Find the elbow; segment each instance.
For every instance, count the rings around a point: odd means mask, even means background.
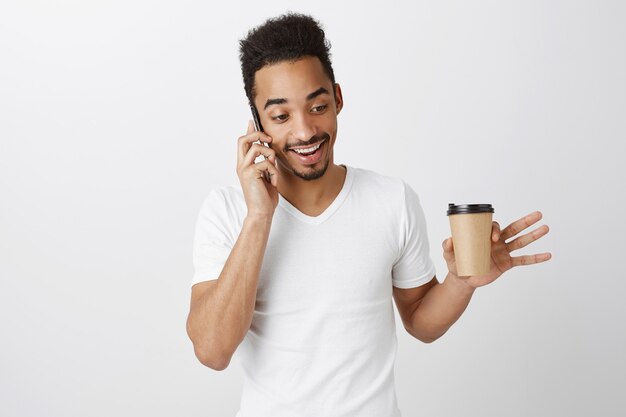
[[[422,343],[429,344],[437,340],[440,337],[425,337],[421,336],[423,337],[418,338]]]
[[[195,356],[203,365],[217,371],[221,371],[227,368],[231,360],[232,354],[226,353],[224,349],[216,344],[211,342],[209,338],[200,337],[192,331],[189,320],[187,321],[187,332],[189,337],[193,344]]]
[[[227,368],[230,363],[232,357],[232,353],[228,353],[223,347],[216,344],[213,344],[207,340],[195,340],[193,343],[195,356],[203,365],[216,371],[221,371]]]
[[[429,334],[425,332],[418,332],[412,329],[406,328],[406,331],[412,336],[423,343],[428,344],[432,343],[440,338],[443,334],[433,335],[435,334]]]
[[[230,363],[231,357],[227,355],[222,354],[222,355],[213,354],[204,350],[199,349],[194,345],[195,354],[198,360],[205,366],[216,371],[222,371],[226,369]]]

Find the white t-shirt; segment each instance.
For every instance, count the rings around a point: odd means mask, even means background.
[[[426,223],[417,194],[401,179],[383,176],[372,171],[346,166],[347,172],[341,192],[323,213],[315,217],[305,215],[281,196],[275,212],[260,274],[255,309],[250,329],[235,353],[244,370],[244,385],[238,417],[396,417],[401,415],[397,405],[394,383],[394,365],[397,344],[391,287],[410,288],[428,283],[435,275],[434,265],[430,257]],[[212,190],[204,201],[196,223],[193,256],[195,271],[192,283],[218,278],[225,262],[238,237],[247,210],[241,188],[233,186]]]

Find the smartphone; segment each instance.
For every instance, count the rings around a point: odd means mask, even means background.
[[[255,106],[251,103],[249,103],[252,114],[256,132],[257,131],[264,132],[264,131],[260,122],[260,118],[257,110]],[[268,183],[271,182],[269,175],[269,172],[265,171],[265,178]],[[265,142],[259,141],[260,143],[269,148],[269,145]],[[264,157],[267,161],[267,157],[264,156]]]
[[[264,131],[260,122],[260,118],[258,112],[256,108],[253,104],[250,103],[250,107],[252,114],[255,127],[256,131],[264,132]]]

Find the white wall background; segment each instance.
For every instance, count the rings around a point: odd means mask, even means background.
[[[404,178],[419,192],[428,221],[432,252],[441,279],[447,273],[439,244],[450,234],[445,211],[448,202],[492,202],[502,226],[538,208],[552,233],[519,253],[553,252],[551,262],[510,271],[493,285],[478,290],[465,315],[441,340],[427,346],[398,330],[397,391],[404,416],[622,416],[626,411],[626,344],[624,296],[624,142],[626,138],[626,5],[619,1],[442,1],[349,3],[333,1],[304,2],[110,1],[8,1],[0,7],[0,416],[235,416],[243,377],[237,362],[221,373],[197,363],[185,332],[192,272],[191,249],[194,224],[202,200],[210,188],[235,182],[235,143],[249,119],[239,68],[237,40],[267,17],[289,10],[308,12],[321,20],[333,45],[334,67],[346,101],[336,148],[336,161]]]

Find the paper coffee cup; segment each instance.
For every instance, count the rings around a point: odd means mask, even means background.
[[[449,203],[447,213],[449,218],[451,230],[458,276],[486,275],[490,270],[492,218],[494,210],[491,204],[469,204],[457,205]]]

